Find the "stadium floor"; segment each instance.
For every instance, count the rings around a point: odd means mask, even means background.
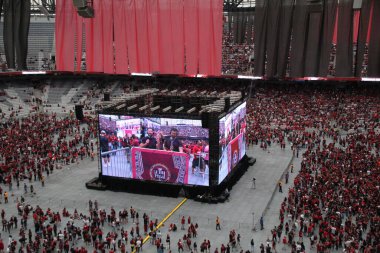
[[[283,151],[277,144],[267,149],[271,152],[261,150],[258,145],[247,149],[247,154],[256,158],[257,162],[245,173],[231,191],[230,200],[224,203],[216,204],[207,204],[188,200],[174,213],[169,218],[161,229],[162,237],[165,238],[168,231],[169,223],[176,223],[180,229],[180,218],[190,216],[193,223],[197,222],[199,226],[197,241],[198,245],[207,237],[211,242],[211,250],[213,251],[223,243],[227,243],[230,230],[235,229],[236,232],[241,234],[241,244],[243,250],[251,250],[250,241],[253,236],[255,243],[255,252],[259,251],[260,243],[271,237],[270,229],[279,223],[279,210],[281,202],[286,195],[288,184],[283,187],[284,193],[274,193],[278,182],[292,160],[292,154],[289,147]],[[26,202],[34,206],[38,204],[45,210],[49,207],[54,211],[61,211],[65,206],[71,214],[76,207],[79,213],[88,213],[88,199],[98,200],[100,208],[106,209],[108,213],[111,206],[115,208],[117,212],[121,209],[133,206],[139,213],[141,217],[145,211],[152,219],[157,218],[159,222],[174,208],[181,202],[182,198],[173,198],[134,194],[121,192],[87,190],[84,183],[96,176],[98,172],[98,162],[85,159],[79,165],[75,164],[64,167],[61,171],[56,171],[46,179],[45,187],[42,189],[40,182],[33,182],[36,193],[36,196],[26,195]],[[23,192],[23,182],[21,182],[19,191],[14,185],[13,190],[14,196],[10,197],[9,204],[0,204],[8,215],[17,213],[15,201]],[[183,237],[184,231],[179,230],[178,232],[171,232],[171,241],[172,249],[176,249],[177,240]],[[265,230],[259,231],[259,218],[265,209],[264,224]],[[215,222],[216,216],[220,216],[222,230],[215,231]],[[145,252],[156,252],[156,248],[148,243],[143,246]],[[299,170],[299,158],[294,159],[295,172]],[[68,221],[64,217],[58,230],[63,229]],[[256,189],[252,188],[252,177],[256,177]],[[254,218],[258,231],[252,231]],[[82,227],[83,222],[76,219],[75,224]],[[105,232],[111,231],[111,226],[105,225]],[[131,221],[124,227],[130,231]],[[13,230],[14,238],[18,238],[17,230]],[[8,236],[4,231],[1,237],[5,240]],[[289,180],[291,183],[296,173],[290,175]],[[272,203],[267,206],[273,195]],[[31,221],[27,224],[32,227]],[[78,246],[82,245],[81,241]]]

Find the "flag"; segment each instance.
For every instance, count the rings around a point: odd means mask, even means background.
[[[239,137],[242,135],[239,135],[231,141],[230,144],[231,148],[230,146],[231,153],[230,151],[231,159],[230,157],[231,165],[231,170],[237,165],[240,159],[239,158],[240,154],[239,153]]]
[[[189,159],[188,155],[184,153],[168,151],[147,149],[136,147],[132,147],[132,178],[137,179],[163,182],[170,183],[187,184],[188,182]]]

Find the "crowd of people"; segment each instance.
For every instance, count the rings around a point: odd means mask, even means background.
[[[11,216],[12,223],[8,223],[8,228],[4,229],[4,222],[9,216],[3,209],[1,213],[3,224],[3,231],[9,232],[16,231],[19,237],[9,236],[7,243],[4,239],[0,239],[0,251],[4,253],[5,247],[7,252],[64,252],[87,253],[90,247],[95,252],[141,252],[143,245],[143,237],[150,235],[155,244],[159,247],[163,247],[160,231],[157,231],[158,219],[152,219],[145,213],[141,216],[133,207],[121,209],[117,211],[112,207],[105,209],[100,208],[97,201],[88,200],[89,210],[80,213],[77,209],[69,210],[65,207],[61,210],[53,210],[49,208],[43,210],[39,205],[33,206],[24,202],[18,202],[16,207],[20,222],[19,226],[16,216]],[[168,233],[167,238],[171,238]]]
[[[379,89],[375,87],[338,89],[333,87],[308,87],[294,86],[276,87],[268,85],[264,88],[258,88],[249,108],[248,119],[248,138],[250,144],[259,144],[264,149],[274,143],[283,144],[288,141],[296,155],[300,152],[301,168],[280,207],[279,224],[271,230],[271,247],[275,249],[277,243],[289,244],[292,252],[305,252],[304,238],[308,238],[311,246],[320,252],[342,249],[346,252],[378,252],[380,248],[380,196],[379,192],[380,158],[380,124],[379,120],[380,104]],[[264,252],[263,246],[260,252]]]
[[[42,180],[56,169],[60,169],[65,165],[78,162],[86,157],[95,158],[97,149],[96,132],[97,126],[95,121],[90,118],[86,118],[87,125],[81,125],[79,121],[72,117],[59,118],[56,114],[49,115],[41,113],[32,115],[26,118],[9,118],[9,120],[0,124],[0,134],[2,137],[0,148],[0,182],[3,182],[11,191],[13,186],[19,188],[23,181],[32,184],[33,181]],[[0,193],[6,192],[0,188]]]
[[[379,191],[380,171],[380,93],[377,87],[347,87],[340,89],[335,87],[290,85],[268,85],[255,87],[254,95],[247,107],[247,145],[258,145],[264,149],[276,145],[285,148],[289,144],[295,157],[300,158],[300,171],[290,171],[297,174],[288,191],[283,191],[284,197],[279,209],[278,224],[269,230],[264,230],[270,237],[266,244],[256,245],[261,252],[273,252],[279,244],[288,245],[290,252],[306,252],[306,244],[318,252],[326,252],[342,249],[346,252],[380,252],[380,195]],[[10,252],[87,252],[90,248],[96,252],[130,252],[142,250],[145,235],[150,235],[158,253],[170,250],[170,233],[178,230],[175,224],[170,225],[166,237],[157,228],[159,222],[146,214],[140,216],[133,208],[116,211],[113,207],[101,209],[96,202],[89,201],[89,210],[43,210],[38,206],[31,206],[22,198],[18,200],[15,213],[1,212],[4,233],[17,230],[18,238],[9,237],[8,244],[4,238],[0,241],[0,252],[8,247]],[[37,114],[21,119],[12,117],[0,124],[0,132],[2,139],[0,146],[0,167],[1,195],[6,203],[14,187],[24,186],[24,193],[34,191],[33,184],[38,181],[43,185],[50,174],[68,164],[96,157],[98,128],[96,119],[88,118],[81,122],[71,117],[60,117],[54,114]],[[240,234],[231,229],[226,244],[216,245],[209,239],[200,239],[200,250],[207,253],[216,248],[215,252],[228,253],[240,245]],[[187,232],[177,243],[177,250],[197,252],[197,238],[198,224],[192,223],[189,216],[187,224],[180,224]],[[255,247],[252,239],[252,249],[245,249],[254,253]]]
[[[251,74],[253,66],[253,52],[254,48],[253,44],[246,43],[246,39],[244,43],[240,44],[234,42],[233,34],[226,31],[223,34],[223,40],[222,63],[222,73],[227,74]]]

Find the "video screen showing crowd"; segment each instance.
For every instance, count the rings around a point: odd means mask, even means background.
[[[99,114],[100,148],[102,160],[102,174],[108,176],[128,178],[142,180],[149,180],[168,183],[209,186],[209,133],[208,129],[202,127],[201,120],[162,118],[144,118],[128,116],[108,115]]]
[[[219,120],[219,172],[218,183],[220,184],[224,179],[232,170],[238,163],[242,159],[246,152],[246,141],[245,137],[246,127],[246,101],[239,106],[231,112],[224,117]]]

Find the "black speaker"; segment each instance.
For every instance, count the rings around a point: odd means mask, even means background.
[[[81,8],[77,8],[77,11],[80,16],[84,18],[94,18],[94,9],[92,7],[88,6]]]
[[[83,106],[81,105],[75,105],[75,114],[77,119],[79,120],[83,120],[84,116],[83,111]]]
[[[202,128],[209,128],[209,117],[210,115],[209,114],[211,113],[207,112],[202,112],[201,117],[202,124]]]
[[[104,93],[104,101],[110,101],[110,93]]]
[[[87,5],[87,0],[73,0],[73,4],[75,8],[85,8]]]
[[[224,111],[227,112],[229,111],[230,107],[230,97],[225,97],[225,104]]]

